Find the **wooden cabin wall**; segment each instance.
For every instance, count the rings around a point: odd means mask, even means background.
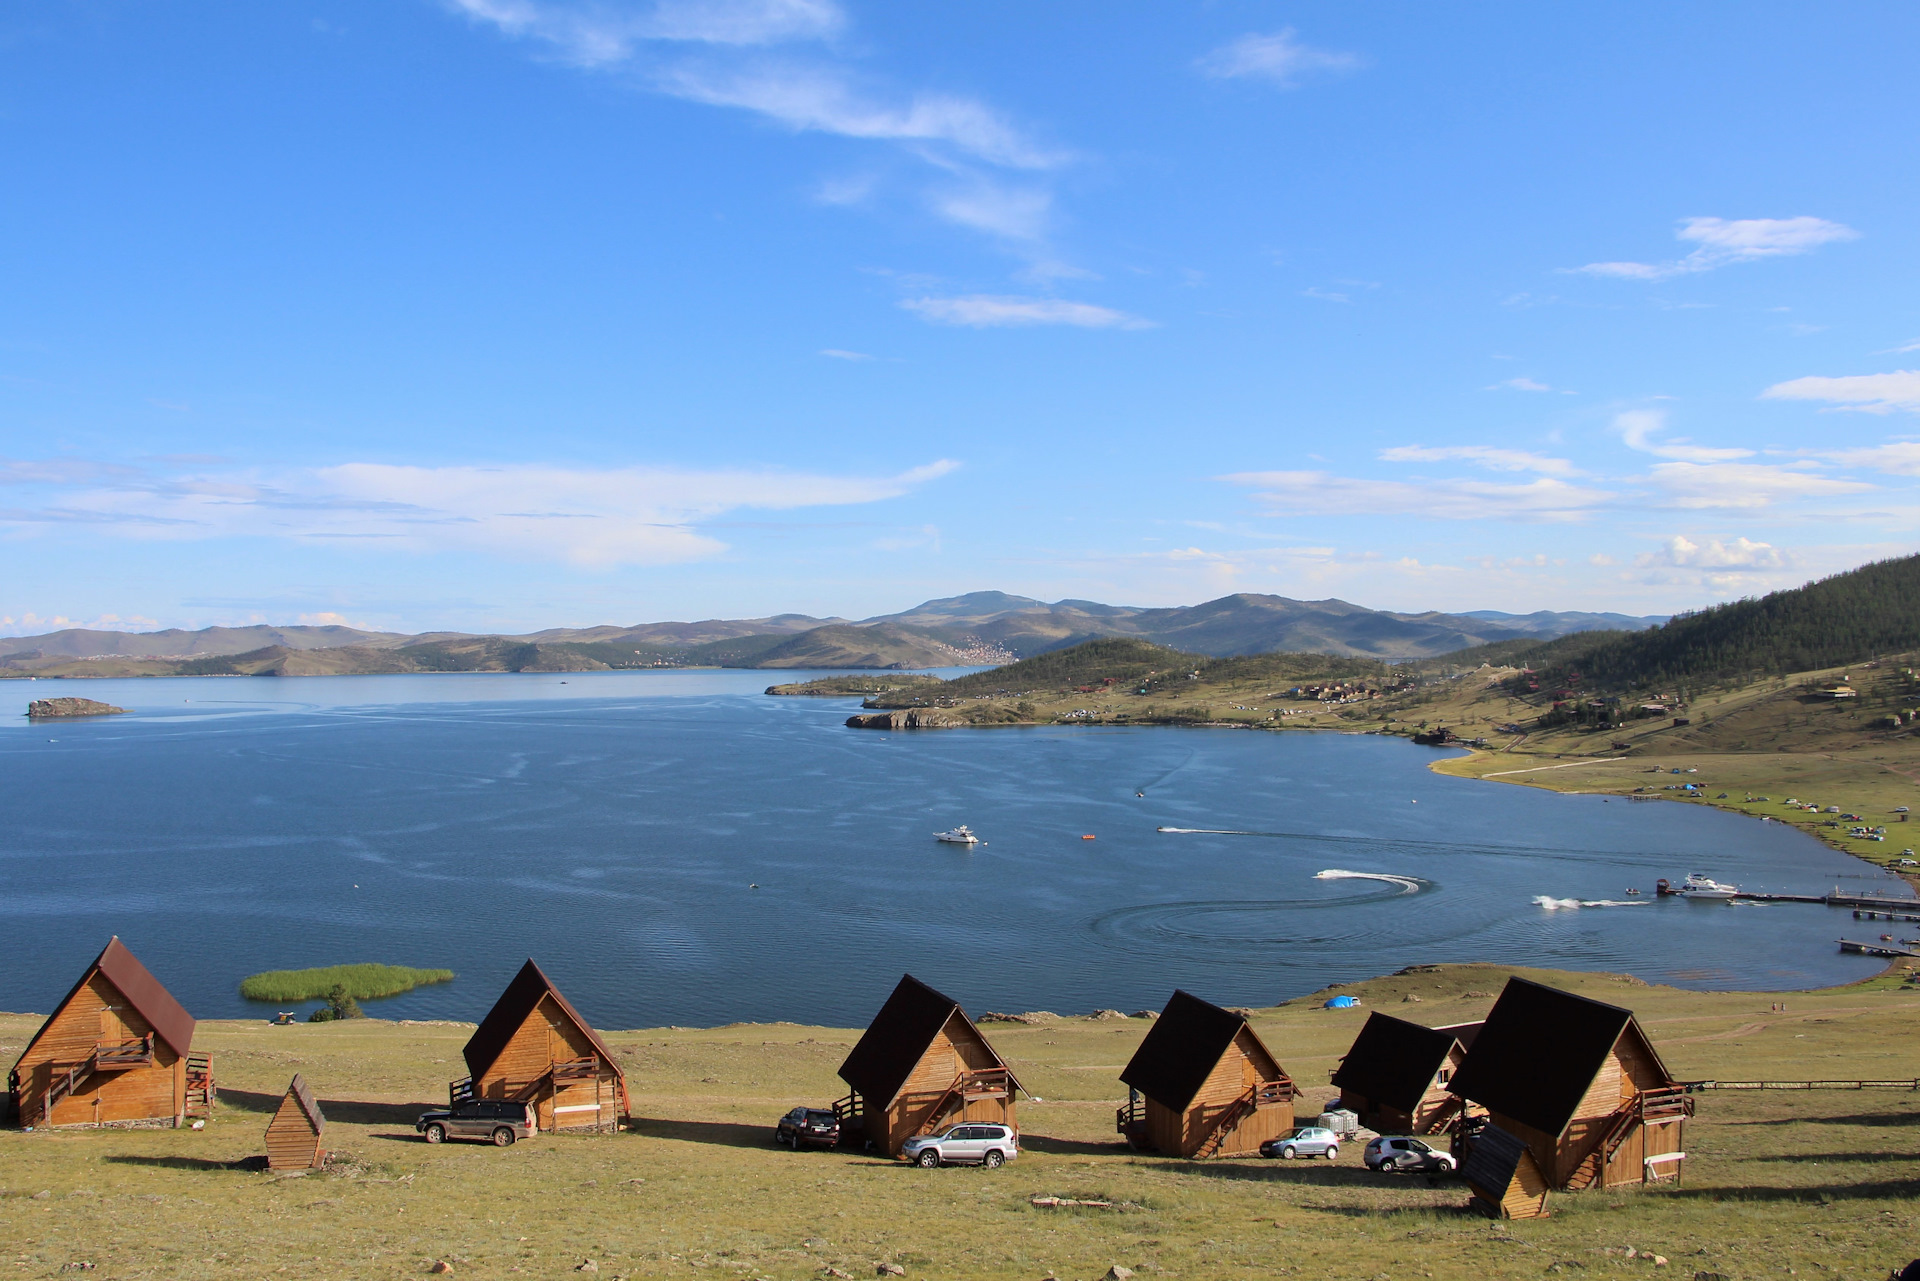
[[[36,1117],[57,1065],[85,1063],[100,1042],[136,1040],[154,1030],[106,978],[96,972],[50,1019],[41,1036],[18,1066],[21,1080],[20,1112],[23,1118]],[[178,1123],[185,1111],[185,1066],[180,1057],[156,1037],[154,1064],[94,1076],[81,1090],[57,1103],[51,1125],[104,1124],[162,1120]]]
[[[493,1099],[511,1099],[547,1073],[555,1062],[584,1058],[598,1053],[589,1039],[550,997],[544,996],[518,1028],[482,1079],[474,1083],[477,1097]],[[542,1130],[552,1130],[555,1122],[555,1102],[550,1096],[535,1100],[536,1122]],[[592,1082],[571,1087],[560,1106],[594,1102]],[[598,1124],[598,1120],[566,1120],[581,1114],[561,1113],[564,1124],[569,1126]],[[602,1101],[614,1094],[613,1106],[617,1111],[617,1088],[611,1092],[602,1084]],[[603,1071],[603,1079],[612,1077],[612,1071]]]
[[[320,1137],[290,1091],[283,1099],[266,1131],[266,1142],[269,1168],[278,1169],[314,1168],[322,1163]]]
[[[542,1127],[550,1129],[563,1129],[616,1126],[620,1111],[620,1080],[617,1072],[609,1066],[601,1068],[598,1079],[569,1083],[550,1099],[541,1101]]]
[[[1513,1178],[1505,1189],[1499,1204],[1502,1217],[1516,1219],[1540,1217],[1546,1213],[1546,1202],[1551,1186],[1529,1147],[1518,1164]]]
[[[979,1071],[1001,1066],[988,1045],[968,1021],[956,1014],[942,1028],[919,1059],[892,1105],[884,1113],[869,1112],[867,1139],[891,1155],[897,1155],[906,1140],[923,1131],[933,1118],[928,1114],[963,1072]],[[1010,1090],[1006,1099],[978,1099],[937,1119],[941,1125],[975,1122],[1004,1124],[1017,1128],[1015,1101]]]

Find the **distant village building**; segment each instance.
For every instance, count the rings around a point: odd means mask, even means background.
[[[1439,1133],[1470,1104],[1448,1089],[1482,1025],[1474,1022],[1433,1029],[1375,1011],[1369,1018],[1330,1080],[1341,1089],[1340,1106],[1356,1113],[1362,1125],[1379,1133],[1426,1135]]]
[[[9,1085],[16,1117],[22,1126],[149,1124],[179,1125],[210,1116],[215,1093],[209,1057],[191,1052],[196,1022],[116,937],[111,940],[29,1042],[10,1074]]]
[[[1132,1146],[1184,1157],[1236,1156],[1257,1154],[1260,1144],[1293,1128],[1295,1084],[1244,1017],[1177,989],[1119,1078],[1131,1088],[1132,1098],[1116,1115],[1116,1127]]]
[[[322,1146],[325,1126],[325,1119],[303,1076],[296,1073],[265,1133],[269,1169],[303,1169],[318,1168],[325,1164],[326,1154]]]
[[[472,1099],[499,1099],[532,1103],[536,1128],[544,1130],[587,1129],[614,1132],[629,1112],[626,1082],[612,1052],[533,960],[528,960],[477,1028],[462,1052],[471,1075],[449,1086],[450,1102],[458,1103]]]
[[[1545,1213],[1547,1191],[1636,1185],[1678,1178],[1684,1155],[1683,1131],[1693,1101],[1666,1068],[1629,1010],[1517,978],[1510,979],[1448,1087],[1455,1094],[1488,1110],[1488,1123],[1473,1139],[1460,1170],[1471,1191],[1473,1208],[1492,1217],[1535,1217]]]
[[[964,1122],[999,1123],[1017,1129],[1015,1099],[1021,1083],[957,1002],[909,975],[904,975],[837,1072],[852,1091],[834,1105],[844,1141],[858,1137],[874,1149],[896,1157],[907,1139]]]

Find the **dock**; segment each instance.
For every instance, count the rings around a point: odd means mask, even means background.
[[[1845,952],[1892,958],[1920,958],[1920,951],[1894,943],[1868,942],[1838,939],[1840,949]]]

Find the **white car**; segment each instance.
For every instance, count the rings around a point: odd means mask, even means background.
[[[905,1159],[925,1168],[956,1164],[976,1164],[995,1169],[1018,1155],[1017,1133],[1007,1125],[974,1123],[954,1126],[943,1134],[919,1136],[906,1140],[901,1153]]]

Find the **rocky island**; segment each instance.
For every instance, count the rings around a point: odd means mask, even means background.
[[[26,716],[36,719],[72,718],[125,713],[129,710],[103,702],[84,698],[68,697],[35,700],[29,703]]]

